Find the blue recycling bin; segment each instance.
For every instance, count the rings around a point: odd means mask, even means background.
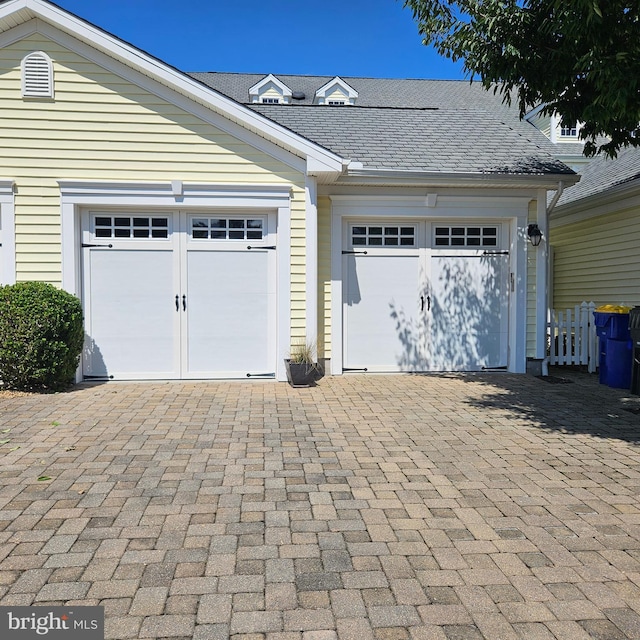
[[[614,388],[630,389],[633,360],[633,345],[629,328],[629,313],[594,311],[595,324],[600,346],[599,363],[599,382]]]

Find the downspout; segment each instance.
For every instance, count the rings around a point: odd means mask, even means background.
[[[562,195],[564,190],[564,182],[559,180],[557,190],[547,208],[546,212],[547,220],[555,207],[559,199]]]
[[[548,314],[548,310],[550,306],[550,301],[548,298],[548,283],[549,265],[548,263],[550,254],[549,250],[548,237],[549,218],[564,190],[564,182],[559,180],[557,190],[548,206],[544,210],[544,220],[539,220],[538,223],[544,231],[545,235],[545,243],[542,256],[545,262],[545,295],[546,299],[545,310],[545,318],[544,325],[546,338],[546,325]],[[542,362],[541,369],[542,376],[548,376],[549,357],[546,353],[546,347],[545,352]]]

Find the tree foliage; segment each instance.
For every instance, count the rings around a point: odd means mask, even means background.
[[[585,140],[585,155],[592,155],[601,150],[612,157],[623,146],[640,146],[640,0],[455,0],[450,2],[438,0],[404,0],[404,4],[411,9],[425,44],[432,44],[440,54],[453,60],[462,60],[467,77],[480,80],[484,87],[500,93],[505,101],[517,100],[521,117],[533,107],[544,104],[544,113],[559,113],[563,126],[573,126],[577,122],[584,123],[579,135]]]

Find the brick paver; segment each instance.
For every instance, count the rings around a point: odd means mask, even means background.
[[[640,639],[640,421],[638,397],[604,387],[585,373],[556,371],[567,383],[551,384],[532,377],[501,374],[411,376],[348,376],[324,379],[313,389],[296,389],[274,382],[191,382],[82,384],[69,393],[38,395],[0,393],[0,605],[104,605],[107,638],[318,640],[585,638]]]

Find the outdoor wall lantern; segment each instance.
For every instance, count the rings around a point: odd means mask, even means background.
[[[537,224],[529,224],[528,227],[527,234],[533,246],[536,247],[540,245],[542,238],[542,232]]]

